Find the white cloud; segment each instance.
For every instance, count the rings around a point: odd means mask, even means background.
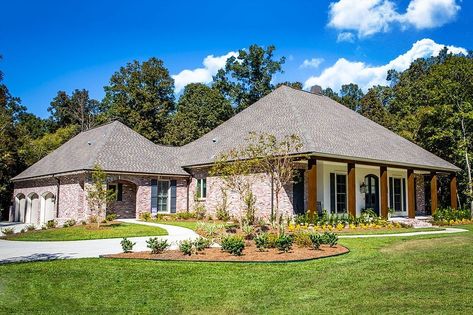
[[[307,59],[306,58],[300,66],[300,68],[317,68],[319,67],[322,62],[323,64],[324,59],[322,58],[313,58],[309,60]]]
[[[342,32],[338,34],[337,38],[337,42],[354,42],[355,38],[353,33],[349,32]]]
[[[212,82],[212,76],[216,74],[218,70],[224,67],[227,59],[233,56],[237,56],[236,52],[231,51],[225,55],[221,56],[217,56],[211,55],[207,56],[203,61],[204,68],[198,68],[191,70],[186,69],[177,74],[172,76],[175,82],[175,92],[178,93],[183,90],[186,85],[190,83],[204,83],[206,84]]]
[[[317,76],[312,76],[307,79],[304,84],[304,88],[307,89],[314,85],[319,85],[325,88],[329,87],[336,91],[340,89],[342,84],[356,83],[365,91],[373,85],[385,85],[389,82],[386,81],[387,71],[391,69],[402,71],[408,68],[412,61],[424,57],[437,56],[438,54],[445,45],[436,43],[430,39],[423,39],[414,43],[411,49],[384,65],[376,66],[369,65],[360,61],[350,61],[344,58],[340,58],[331,66],[323,70],[321,74]],[[467,50],[461,47],[447,46],[450,52],[457,54],[460,53],[467,54]]]
[[[341,35],[345,31],[355,31],[360,39],[381,32],[387,32],[394,23],[400,23],[403,29],[413,26],[418,29],[432,28],[441,26],[454,19],[461,7],[457,4],[457,0],[411,0],[408,5],[406,12],[402,13],[398,11],[394,2],[390,0],[340,0],[329,5],[329,21],[328,26],[336,29],[340,31],[338,42],[345,35]]]

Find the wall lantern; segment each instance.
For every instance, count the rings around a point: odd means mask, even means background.
[[[361,193],[365,193],[367,192],[367,188],[365,183],[363,182],[360,186],[360,191]]]

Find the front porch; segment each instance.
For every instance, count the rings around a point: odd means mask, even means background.
[[[439,207],[439,176],[447,176],[449,189],[441,192],[449,194],[449,206],[457,209],[457,181],[455,173],[444,171],[404,167],[397,165],[383,165],[366,162],[352,161],[337,159],[311,157],[306,161],[305,190],[305,208],[309,212],[319,212],[324,208],[330,213],[341,214],[346,213],[353,216],[360,216],[363,210],[371,209],[378,215],[384,218],[390,216],[413,218],[417,216],[432,216]],[[296,184],[294,185],[293,197],[298,196]],[[294,205],[298,204],[294,199]],[[298,212],[295,206],[295,212]]]

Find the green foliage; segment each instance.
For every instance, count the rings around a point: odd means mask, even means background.
[[[12,235],[14,232],[14,228],[10,227],[6,227],[8,228],[4,228],[0,231],[5,235]]]
[[[105,97],[103,101],[104,110],[108,119],[119,119],[127,124],[136,131],[147,138],[157,143],[162,143],[165,131],[165,127],[169,121],[169,115],[174,109],[174,81],[171,77],[168,70],[164,66],[163,61],[153,57],[148,60],[141,63],[137,60],[127,64],[118,71],[114,73],[110,79],[109,85],[105,87]]]
[[[328,246],[332,247],[336,246],[338,241],[338,237],[335,233],[331,232],[324,232],[324,233],[321,238],[322,239],[322,243],[325,244],[330,245]]]
[[[288,252],[292,249],[293,239],[291,236],[283,233],[282,232],[276,240],[275,244],[277,249],[284,252]]]
[[[96,125],[96,119],[100,111],[100,103],[96,100],[90,99],[88,90],[83,89],[81,90],[75,89],[70,97],[65,91],[58,91],[57,96],[52,101],[48,110],[51,114],[51,118],[56,128],[62,128],[74,125],[79,126],[80,130],[84,131],[93,127]]]
[[[46,222],[46,226],[48,229],[52,228],[56,228],[57,226],[57,221],[53,220],[50,220]]]
[[[245,243],[243,238],[239,236],[235,235],[227,235],[222,238],[221,244],[222,250],[223,250],[233,255],[240,256],[241,256],[243,251],[245,247]]]
[[[441,208],[437,209],[435,213],[433,215],[434,222],[439,223],[446,221],[449,222],[452,220],[455,221],[466,219],[470,219],[471,217],[471,213],[469,210],[461,209],[453,209],[449,207],[445,208]]]
[[[192,244],[197,252],[203,251],[205,249],[210,247],[212,242],[206,238],[202,237],[200,237],[196,239]]]
[[[95,165],[93,170],[91,174],[92,181],[92,185],[87,189],[87,197],[90,210],[91,209],[96,221],[98,222],[98,217],[101,217],[104,212],[105,212],[106,204],[114,200],[117,194],[114,191],[107,189],[106,181],[107,175],[99,165]]]
[[[163,252],[165,250],[170,247],[170,245],[167,240],[168,239],[162,239],[162,240],[157,237],[153,237],[155,238],[150,238],[146,241],[147,245],[147,247],[151,249],[151,253],[154,254],[159,254]]]
[[[254,195],[252,190],[248,190],[245,195],[243,199],[245,207],[245,217],[247,224],[252,225],[254,224],[255,220],[256,206],[255,208],[256,202],[256,196]]]
[[[120,243],[122,247],[123,252],[126,253],[132,252],[134,245],[136,245],[136,243],[134,243],[130,240],[125,237],[125,239],[124,237]]]
[[[151,213],[149,212],[141,212],[140,215],[140,219],[146,222],[150,221],[152,218]]]
[[[319,249],[321,244],[323,243],[323,239],[321,235],[318,233],[310,233],[309,236],[311,243],[313,248],[317,250]]]
[[[181,211],[183,212],[179,212],[175,214],[176,219],[183,220],[193,219],[196,218],[196,214],[195,212]],[[204,214],[205,216],[205,213]]]
[[[256,246],[259,251],[264,251],[268,248],[270,247],[269,240],[269,234],[265,232],[261,233],[259,233],[254,237],[254,241]]]
[[[108,222],[115,221],[117,218],[118,217],[117,214],[113,213],[109,213],[111,214],[107,214],[105,220]]]
[[[190,240],[181,240],[179,244],[179,250],[185,255],[191,256],[193,252],[193,242]]]
[[[226,221],[230,220],[230,214],[228,208],[229,205],[228,200],[228,194],[227,190],[222,187],[221,188],[221,199],[219,203],[217,204],[216,209],[216,215],[217,219],[222,221]]]
[[[72,219],[69,219],[65,221],[63,225],[63,227],[71,227],[76,225],[76,220]]]
[[[26,230],[28,231],[32,231],[36,230],[36,228],[34,224],[30,224],[26,226]]]
[[[249,240],[253,239],[253,235],[254,231],[255,230],[253,225],[251,225],[248,223],[247,223],[242,226],[242,230],[245,235],[245,237],[248,241]]]
[[[292,82],[286,81],[285,82],[281,82],[276,84],[275,88],[279,88],[281,86],[286,86],[290,87],[294,89],[301,90],[303,89],[303,85],[302,83],[297,81],[296,82]]]
[[[191,83],[186,86],[183,93],[179,99],[177,106],[177,111],[173,116],[171,122],[167,125],[166,134],[164,138],[164,142],[171,145],[183,145],[199,138],[225,121],[233,115],[233,110],[229,101],[216,89],[201,83]]]
[[[205,204],[201,202],[195,202],[193,214],[194,216],[197,220],[201,220],[205,218],[206,212]]]
[[[252,45],[247,49],[240,49],[236,57],[232,56],[227,61],[224,69],[220,69],[214,78],[213,86],[229,99],[237,111],[241,111],[258,100],[262,97],[270,93],[274,88],[272,81],[274,75],[282,71],[282,66],[286,59],[283,57],[278,60],[274,59],[275,46],[269,46],[265,48],[257,45]]]
[[[293,243],[294,243],[300,247],[310,247],[312,243],[310,236],[310,233],[306,230],[297,230],[299,231],[295,231],[292,236],[293,238]]]

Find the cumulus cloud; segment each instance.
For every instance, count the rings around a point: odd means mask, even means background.
[[[341,0],[330,4],[329,11],[329,21],[328,26],[343,32],[339,34],[339,39],[346,35],[341,35],[345,31],[355,31],[360,39],[381,32],[387,32],[394,23],[399,23],[403,29],[413,26],[418,29],[432,28],[441,26],[455,18],[461,6],[457,5],[457,0],[411,0],[408,5],[406,12],[402,13],[398,11],[394,2],[390,0]]]
[[[311,59],[305,59],[301,65],[300,64],[300,68],[317,68],[319,67],[322,62],[323,64],[324,59],[322,58],[313,58]]]
[[[203,61],[204,68],[197,68],[192,70],[186,69],[177,74],[172,76],[175,82],[175,92],[178,93],[183,90],[186,85],[190,83],[204,83],[206,84],[212,82],[212,77],[216,74],[218,70],[224,67],[227,59],[233,56],[237,56],[237,52],[232,51],[222,56],[217,56],[211,55],[207,56]]]
[[[387,85],[386,77],[388,70],[393,69],[400,71],[407,69],[413,60],[424,57],[436,56],[446,45],[439,44],[430,39],[423,39],[414,43],[411,49],[384,65],[376,66],[369,65],[360,61],[350,61],[344,58],[340,58],[331,66],[323,70],[321,74],[317,76],[312,76],[307,79],[304,84],[304,88],[307,89],[314,85],[319,85],[325,88],[329,87],[336,91],[340,89],[342,84],[356,83],[365,91],[373,85]],[[455,54],[467,54],[467,50],[461,47],[447,46],[448,50]]]

